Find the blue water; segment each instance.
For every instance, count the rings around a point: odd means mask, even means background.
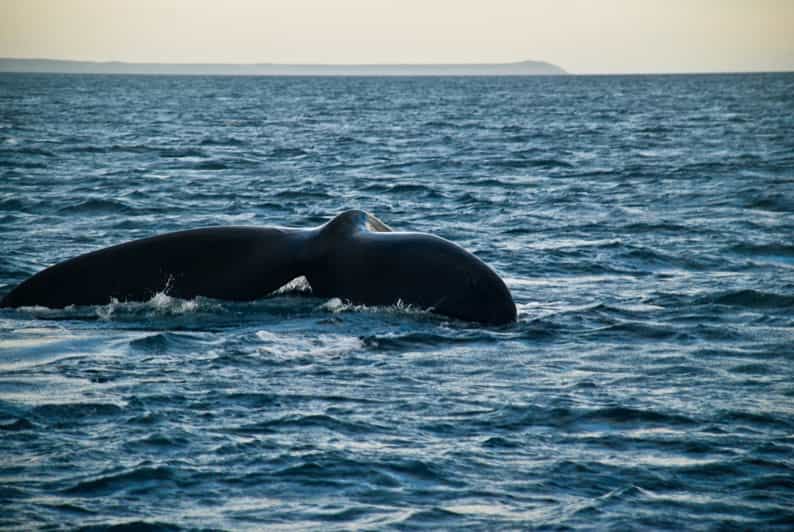
[[[496,268],[511,290],[519,310],[518,324],[492,329],[405,308],[367,308],[290,293],[246,304],[156,296],[149,302],[62,309],[32,308],[0,311],[0,529],[149,526],[156,529],[517,528],[792,529],[794,519],[794,74],[753,75],[508,78],[281,78],[0,75],[0,294],[47,265],[97,248],[168,231],[212,225],[319,225],[347,208],[367,209],[396,229],[432,232],[459,243]]]

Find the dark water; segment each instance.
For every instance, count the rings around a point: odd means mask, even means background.
[[[0,293],[48,264],[91,250],[151,234],[211,224],[316,226],[349,207],[370,210],[395,228],[433,232],[470,248],[504,276],[520,309],[518,324],[488,329],[402,308],[368,308],[287,294],[249,304],[175,300],[162,293],[147,303],[115,303],[92,308],[2,310],[0,320],[0,528],[148,525],[165,528],[640,528],[794,528],[794,74],[774,75],[521,78],[267,78],[2,75],[0,79]]]

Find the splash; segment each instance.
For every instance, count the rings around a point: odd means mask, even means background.
[[[300,276],[293,279],[275,291],[272,295],[280,295],[292,293],[303,293],[307,294],[312,292],[312,288],[308,280],[305,276]]]
[[[129,315],[167,316],[173,316],[194,313],[203,310],[211,311],[221,309],[222,305],[200,297],[188,300],[172,297],[163,291],[157,293],[145,302],[120,301],[114,297],[109,304],[93,307],[96,317],[105,321],[109,321],[117,317]]]
[[[355,304],[339,298],[332,298],[318,306],[318,309],[331,312],[335,314],[351,312],[393,313],[419,315],[432,315],[432,309],[424,309],[405,303],[399,298],[393,305],[378,305],[372,306],[361,304]]]

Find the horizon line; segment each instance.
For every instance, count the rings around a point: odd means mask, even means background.
[[[794,73],[794,69],[725,70],[655,71],[577,72],[571,72],[552,62],[543,60],[529,59],[490,62],[486,61],[418,62],[350,63],[294,62],[260,62],[212,61],[148,61],[126,60],[65,59],[45,57],[22,57],[0,56],[0,61],[41,61],[73,63],[86,63],[98,65],[120,65],[143,66],[149,65],[197,67],[204,66],[220,66],[243,67],[247,66],[298,67],[315,67],[319,68],[330,67],[348,68],[364,67],[453,67],[506,66],[513,66],[531,63],[550,66],[562,70],[562,75],[576,76],[667,75],[771,74]],[[235,75],[233,74],[205,74],[209,75]],[[34,72],[18,72],[22,73],[36,73]]]

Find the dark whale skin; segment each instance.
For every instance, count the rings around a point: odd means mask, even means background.
[[[304,229],[272,227],[214,227],[176,232],[133,241],[81,255],[45,269],[19,284],[0,301],[0,307],[40,306],[61,308],[72,305],[102,305],[112,301],[144,301],[163,291],[174,297],[189,299],[199,296],[232,301],[250,301],[266,296],[296,277],[305,276],[316,296],[341,298],[356,304],[389,305],[399,302],[463,320],[495,325],[516,321],[516,308],[509,290],[499,276],[482,261],[458,245],[431,234],[393,231],[374,216],[362,211],[355,210],[342,213],[320,228]]]

